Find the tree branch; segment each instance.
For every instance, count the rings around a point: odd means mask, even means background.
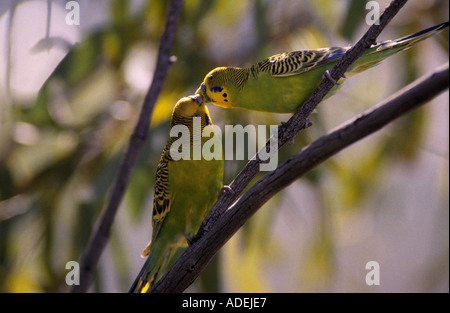
[[[90,238],[87,248],[81,260],[80,271],[80,285],[74,285],[70,292],[86,292],[93,278],[94,273],[101,255],[108,241],[111,228],[116,214],[125,192],[133,168],[147,136],[149,126],[154,106],[158,98],[171,63],[170,58],[172,43],[174,38],[175,32],[182,6],[182,0],[171,0],[169,7],[165,28],[161,38],[155,71],[151,85],[145,97],[139,118],[134,130],[130,138],[127,150],[123,159],[109,195],[108,201],[97,223],[93,233]]]
[[[194,242],[168,272],[151,288],[148,292],[165,292],[182,291],[191,284],[218,250],[233,234],[232,232],[224,241],[217,245],[213,243],[202,246],[204,255],[197,255],[192,252],[198,244]],[[203,243],[205,237],[215,234],[220,227],[219,221],[227,209],[237,198],[259,171],[260,158],[261,150],[241,171],[229,186],[232,191],[223,194],[209,212],[197,236]],[[393,0],[380,17],[378,25],[372,25],[359,41],[349,50],[330,72],[331,77],[336,81],[343,76],[350,65],[364,53],[371,45],[375,43],[378,36],[384,28],[408,0]],[[282,125],[279,129],[278,147],[271,147],[270,151],[274,153],[293,138],[303,129],[307,127],[307,118],[335,84],[328,79],[324,79],[317,88],[289,120],[286,124]],[[235,221],[237,229],[245,223],[246,219]],[[270,145],[270,139],[262,149],[266,150]],[[190,254],[190,258],[185,256]]]
[[[277,193],[330,157],[359,140],[377,131],[399,117],[427,102],[449,87],[449,64],[447,63],[437,69],[433,73],[420,78],[370,110],[353,119],[329,134],[321,137],[292,157],[277,167],[277,169],[267,174],[256,182],[251,188],[212,225],[208,225],[210,229],[192,245],[185,252],[161,279],[155,283],[150,292],[181,292],[191,284],[218,251],[258,209]]]
[[[378,36],[384,28],[403,6],[408,0],[393,0],[380,17],[380,21],[379,25],[374,24],[368,30],[358,41],[352,48],[348,50],[340,61],[334,66],[330,72],[331,77],[336,81],[343,76],[349,66],[365,52],[371,45],[375,43]],[[301,131],[309,126],[307,120],[309,116],[332,88],[335,85],[328,79],[323,79],[321,83],[304,103],[299,107],[294,115],[286,123],[279,127],[278,147],[271,147],[270,151],[274,153],[288,142],[289,142]],[[263,148],[245,166],[242,170],[230,184],[232,192],[228,192],[222,195],[210,211],[205,220],[204,225],[212,225],[210,221],[217,221],[225,211],[238,197],[259,171],[260,162],[259,153],[270,146],[270,139]],[[208,231],[208,227],[203,227],[199,232],[200,236],[203,231]]]

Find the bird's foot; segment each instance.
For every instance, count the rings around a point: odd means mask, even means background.
[[[326,70],[324,74],[322,75],[322,79],[327,78],[335,85],[342,85],[342,83],[338,83],[335,79],[332,78],[329,70]],[[344,74],[342,77],[342,78],[346,78]]]
[[[222,187],[221,192],[222,194],[231,193],[233,195],[235,194],[233,190],[232,190],[230,186],[226,185]]]
[[[303,128],[304,129],[311,127],[313,124],[312,120],[311,119],[307,119],[305,122],[305,124]]]

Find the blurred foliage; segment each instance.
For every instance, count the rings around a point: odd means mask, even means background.
[[[15,75],[32,75],[43,81],[40,90],[32,99],[19,98],[12,90],[1,90],[0,179],[0,292],[55,292],[67,290],[65,263],[70,260],[79,260],[106,199],[150,81],[169,2],[156,0],[136,1],[98,0],[107,10],[85,8],[83,14],[102,17],[96,27],[84,28],[80,42],[72,46],[48,79],[32,71]],[[343,244],[339,239],[339,230],[353,227],[358,213],[384,208],[379,196],[385,190],[390,171],[398,166],[414,168],[424,145],[426,129],[430,126],[429,111],[426,106],[407,115],[389,127],[387,132],[341,156],[332,159],[305,176],[301,186],[295,184],[278,195],[260,210],[213,260],[191,291],[236,292],[360,290],[358,283],[343,286],[333,281],[339,274],[337,251]],[[138,255],[150,236],[150,214],[155,168],[168,135],[168,120],[173,106],[179,98],[194,93],[207,72],[217,66],[247,66],[267,56],[285,51],[343,45],[354,42],[365,29],[363,1],[349,1],[185,0],[172,52],[178,60],[172,66],[154,111],[147,141],[132,174],[131,181],[110,239],[110,244],[102,259],[93,291],[126,291],[141,265]],[[376,68],[363,79],[354,81],[354,88],[348,88],[322,105],[312,117],[314,125],[280,151],[279,162],[284,161],[320,135],[386,97],[423,73],[428,44],[420,44],[397,57],[394,71],[378,73]],[[448,0],[409,2],[387,29],[389,36],[400,37],[448,19]],[[217,125],[233,124],[278,125],[290,116],[211,107],[211,115]],[[448,217],[448,143],[443,165],[446,177],[437,177],[432,190],[444,190],[434,195],[430,205]],[[448,223],[444,227],[447,238],[437,240],[439,255],[426,270],[434,277],[448,276]],[[224,184],[229,183],[247,161],[225,161]],[[8,57],[0,55],[7,66],[6,72],[14,71],[13,45],[19,46],[20,38],[12,37]],[[428,41],[439,42],[438,53],[448,54],[448,31]],[[15,13],[25,9],[29,0],[12,10],[1,8],[2,17],[14,21]],[[422,277],[428,291],[437,287]],[[26,26],[20,21],[8,25],[19,29]],[[309,231],[298,232],[302,227],[290,225],[295,221]],[[63,6],[64,1],[54,1],[53,6]],[[389,1],[380,1],[381,9]],[[14,29],[4,29],[11,35]]]

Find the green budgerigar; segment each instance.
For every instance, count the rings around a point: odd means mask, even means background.
[[[217,199],[223,185],[223,160],[221,156],[222,150],[212,152],[211,156],[206,157],[202,155],[195,157],[195,150],[208,141],[212,140],[214,144],[222,145],[220,140],[214,132],[212,122],[207,108],[200,94],[183,98],[178,101],[173,111],[170,124],[172,137],[168,139],[157,167],[152,216],[152,239],[142,253],[142,257],[148,257],[138,276],[130,289],[130,292],[146,292],[151,286],[168,268],[174,260],[174,256],[186,248],[190,239],[197,233],[205,216]],[[176,145],[187,133],[189,141]],[[183,135],[183,129],[189,131]]]
[[[197,93],[202,95],[206,102],[226,108],[241,108],[253,110],[280,113],[293,113],[307,98],[320,83],[326,71],[334,66],[351,47],[333,47],[328,48],[290,52],[275,55],[253,65],[249,68],[229,67],[218,67],[207,74]],[[410,47],[416,43],[429,37],[448,27],[449,21],[396,40],[383,42],[372,46],[357,60],[351,65],[345,74],[345,78],[341,78],[327,96],[328,98],[335,93],[344,79],[361,72],[376,65],[381,61],[394,54]]]

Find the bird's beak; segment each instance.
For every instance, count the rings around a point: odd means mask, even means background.
[[[206,87],[204,83],[203,84],[203,81],[201,85],[196,92],[196,96],[198,94],[202,95],[203,98],[206,103],[210,103],[211,101],[211,99],[207,96],[206,91]]]
[[[203,98],[201,94],[194,94],[196,95],[188,96],[200,106],[203,104]]]

